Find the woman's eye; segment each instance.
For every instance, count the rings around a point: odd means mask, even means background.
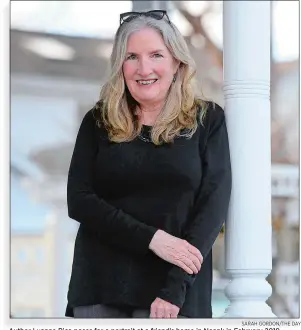
[[[156,58],[163,57],[161,54],[157,53],[153,54],[152,56]]]
[[[133,54],[129,55],[126,59],[128,60],[132,60],[136,58],[137,57]]]

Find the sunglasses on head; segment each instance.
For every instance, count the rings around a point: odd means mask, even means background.
[[[157,20],[160,20],[164,18],[165,15],[169,23],[171,23],[166,11],[164,10],[150,10],[152,11],[144,12],[128,12],[120,14],[120,25],[121,25],[126,22],[129,22],[138,17],[141,16],[151,17]]]

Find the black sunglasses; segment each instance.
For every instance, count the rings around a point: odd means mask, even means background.
[[[165,15],[168,21],[170,25],[170,23],[171,23],[166,11],[164,10],[150,10],[152,11],[144,12],[127,12],[120,14],[120,25],[124,23],[125,22],[129,22],[138,17],[141,16],[151,17],[157,20],[160,20],[164,18]]]

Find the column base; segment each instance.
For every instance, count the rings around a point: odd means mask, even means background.
[[[244,302],[240,301],[242,302],[238,302],[230,304],[228,308],[226,309],[224,315],[220,317],[222,318],[277,318],[277,317],[272,311],[270,307],[265,303],[260,303]]]
[[[225,311],[225,313],[221,318],[278,318],[273,313],[271,309],[267,304],[266,301],[272,293],[272,289],[270,285],[266,280],[266,278],[270,271],[256,270],[228,270],[232,277],[232,281],[227,286],[225,290],[225,294],[230,301],[230,304]]]

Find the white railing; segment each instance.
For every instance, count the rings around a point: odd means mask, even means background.
[[[299,284],[300,286],[299,277],[299,262],[289,263],[283,262],[279,263],[275,269],[275,291],[282,297],[285,304],[286,309],[290,312],[293,317],[299,317]]]

